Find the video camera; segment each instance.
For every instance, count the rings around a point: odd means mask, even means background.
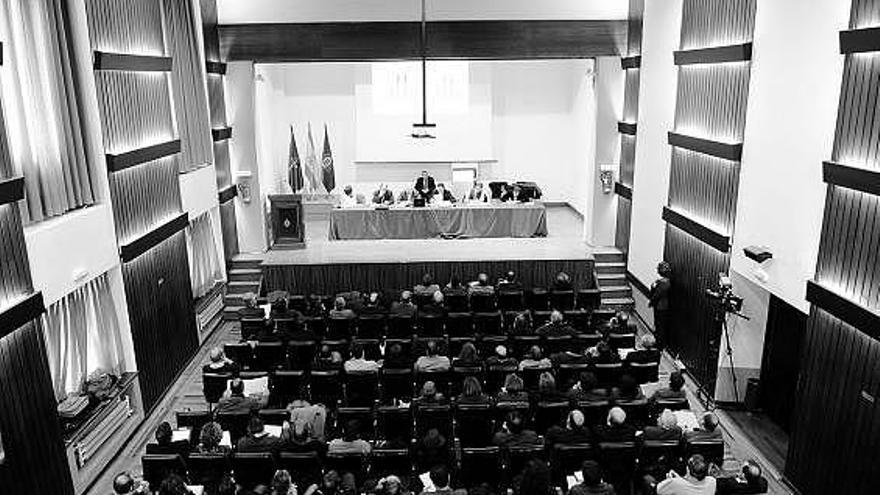
[[[723,273],[719,273],[718,290],[706,289],[706,294],[715,301],[718,306],[719,311],[726,313],[740,314],[743,307],[743,298],[738,296],[734,292],[733,285],[729,276]]]

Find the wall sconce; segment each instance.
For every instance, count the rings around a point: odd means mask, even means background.
[[[238,171],[236,174],[237,182],[236,186],[238,189],[238,195],[244,203],[251,203],[251,187],[252,173],[249,171]]]
[[[602,185],[602,190],[604,194],[611,194],[613,191],[616,172],[617,166],[612,164],[607,164],[603,165],[600,165],[600,173],[599,178]]]

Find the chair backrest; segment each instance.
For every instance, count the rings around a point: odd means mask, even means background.
[[[310,317],[306,317],[305,322],[308,330],[312,332],[318,336],[325,336],[327,332],[327,324],[325,318],[322,316],[312,316]]]
[[[249,369],[253,362],[253,348],[247,343],[228,343],[224,345],[224,354],[230,359],[239,365],[243,369]]]
[[[371,441],[376,439],[376,433],[372,407],[339,407],[336,412],[337,430],[342,431],[350,421],[356,421],[358,428],[357,433],[361,439]]]
[[[596,363],[594,366],[594,372],[600,384],[604,386],[613,386],[618,384],[622,373],[623,368],[622,363],[618,362],[616,363]]]
[[[378,430],[379,436],[389,444],[404,447],[408,446],[413,434],[413,423],[412,410],[408,407],[384,406],[377,408]]]
[[[536,310],[532,312],[532,322],[535,329],[549,322],[552,312],[548,310]]]
[[[580,333],[575,337],[575,341],[574,345],[578,348],[586,348],[595,347],[603,339],[602,334],[591,330],[585,333]]]
[[[458,472],[458,485],[467,488],[475,487],[484,483],[488,483],[492,486],[498,486],[501,482],[502,462],[502,458],[498,447],[494,447],[472,448],[466,447],[461,449],[461,463]]]
[[[401,369],[385,368],[380,372],[381,394],[383,402],[388,403],[395,399],[409,401],[413,397],[414,391],[414,379],[412,369]]]
[[[210,404],[217,403],[227,388],[227,383],[232,377],[232,373],[203,373],[203,393],[206,401]]]
[[[343,398],[343,388],[340,370],[321,370],[310,372],[310,394],[313,402],[318,403],[322,403],[332,408],[339,401]]]
[[[225,454],[211,454],[191,453],[186,462],[188,473],[189,483],[196,485],[202,485],[208,487],[217,487],[225,475],[231,472],[231,468],[229,460]]]
[[[379,339],[384,337],[386,328],[386,319],[384,315],[378,314],[380,315],[362,315],[358,317],[357,327],[358,325],[357,334],[358,338],[367,339]]]
[[[645,469],[659,473],[666,472],[671,469],[680,470],[683,466],[683,447],[681,442],[677,440],[657,441],[659,440],[645,440],[642,445],[639,454],[639,465]]]
[[[467,294],[461,293],[462,294],[455,293],[445,295],[445,304],[449,311],[456,312],[466,312],[469,310]]]
[[[598,289],[592,288],[594,289],[582,289],[578,290],[576,303],[578,308],[590,311],[599,308],[601,304],[601,293]]]
[[[615,333],[610,333],[608,336],[609,345],[613,348],[618,349],[629,349],[635,347],[635,333],[627,333],[623,334]]]
[[[497,402],[495,405],[493,414],[497,424],[502,425],[510,412],[517,411],[522,414],[527,423],[530,423],[529,418],[530,404],[527,402]]]
[[[688,458],[693,455],[698,454],[702,455],[706,461],[721,466],[724,458],[724,442],[720,440],[711,440],[709,441],[689,441],[685,443],[685,458]]]
[[[264,424],[269,425],[282,426],[284,422],[290,420],[290,412],[286,409],[263,409],[258,412],[260,418],[263,420]]]
[[[493,395],[498,393],[503,386],[507,375],[513,373],[517,373],[518,369],[516,365],[512,365],[510,366],[491,366],[487,369],[486,376],[485,392]]]
[[[234,477],[237,483],[247,488],[252,488],[259,484],[265,484],[273,478],[276,469],[275,460],[272,453],[265,452],[263,453],[234,453],[231,460],[234,473]]]
[[[547,458],[546,450],[543,445],[530,445],[526,446],[513,446],[508,448],[506,454],[505,471],[509,480],[522,473],[527,463],[533,459],[538,459],[546,462]]]
[[[287,358],[287,367],[296,370],[303,370],[310,369],[314,358],[317,344],[315,340],[292,340],[288,342]]]
[[[413,294],[415,303],[419,308],[432,304],[433,300],[433,293],[424,291],[422,292],[417,292]]]
[[[281,342],[261,342],[255,346],[252,369],[267,371],[272,371],[280,367],[283,363],[285,359],[285,348]]]
[[[354,336],[353,327],[354,329],[353,319],[343,318],[329,318],[327,321],[327,331],[326,335],[328,339],[337,340],[348,340]]]
[[[490,445],[494,430],[494,423],[490,404],[460,404],[456,407],[455,414],[455,437],[459,440],[462,447],[486,447]]]
[[[612,309],[594,309],[591,314],[591,327],[595,330],[601,330],[605,328],[612,317],[616,316],[616,311]]]
[[[569,350],[574,348],[573,344],[574,338],[569,335],[558,335],[554,336],[546,336],[545,351],[548,355],[555,353]]]
[[[165,478],[172,474],[176,474],[186,478],[187,468],[181,456],[177,454],[167,455],[155,455],[147,454],[142,456],[141,460],[144,478],[152,486],[158,487]]]
[[[524,294],[522,290],[503,290],[498,292],[498,304],[500,310],[507,311],[516,311],[524,309]]]
[[[640,384],[657,382],[658,378],[659,362],[650,362],[646,363],[632,362],[627,362],[628,373]]]
[[[225,431],[229,431],[231,439],[234,445],[240,438],[246,435],[247,426],[251,415],[249,412],[219,412],[216,417],[217,421]]]
[[[590,365],[587,363],[564,363],[559,365],[555,375],[557,387],[562,387],[569,388],[578,380],[581,373],[590,369]]]
[[[370,475],[377,478],[394,475],[405,478],[413,473],[413,464],[409,449],[399,449],[377,448],[372,451],[370,462]]]
[[[375,401],[379,399],[379,372],[347,372],[345,375],[345,401],[348,406],[370,406]]]
[[[583,444],[555,444],[551,452],[551,464],[555,483],[560,483],[564,481],[566,476],[576,471],[581,470],[582,463],[586,460],[595,460],[597,456],[597,452],[593,445],[589,443]]]
[[[474,376],[483,386],[485,375],[482,366],[453,366],[450,389],[450,396],[456,396],[460,394],[462,390],[463,382],[467,377]]]
[[[524,384],[527,391],[537,391],[539,383],[540,375],[547,371],[553,371],[548,368],[524,368],[521,372]]]
[[[450,384],[452,375],[451,371],[435,371],[433,372],[425,371],[415,373],[416,388],[416,392],[419,391],[426,381],[433,381],[438,392],[448,397],[450,394]]]
[[[289,296],[288,301],[288,307],[293,310],[298,311],[301,313],[306,313],[308,310],[308,301],[306,296],[299,294]]]
[[[550,292],[550,304],[551,308],[561,311],[566,311],[574,309],[575,305],[575,294],[573,290],[565,290],[559,291],[555,290]]]
[[[474,328],[472,315],[468,312],[456,312],[452,313],[448,313],[446,323],[446,330],[450,337],[468,337],[473,338]]]
[[[317,452],[292,453],[288,452],[281,452],[278,456],[276,468],[287,470],[291,475],[294,482],[301,487],[307,487],[313,484],[320,484],[322,477],[322,462]]]
[[[564,312],[564,318],[578,333],[585,333],[589,332],[590,311],[576,309],[574,310],[569,310]]]
[[[654,409],[658,415],[665,409],[669,409],[673,411],[680,410],[686,410],[690,409],[690,405],[686,396],[681,398],[674,398],[658,399],[654,400]]]
[[[631,478],[635,470],[637,452],[635,442],[603,442],[599,444],[600,456],[600,462],[604,470],[606,479],[613,483],[617,483],[622,482]]]
[[[359,453],[350,453],[346,454],[334,453],[329,453],[324,460],[325,469],[333,469],[340,473],[351,472],[355,477],[357,486],[361,486],[365,478],[367,469],[367,457]]]
[[[609,400],[600,400],[598,401],[578,401],[577,408],[584,414],[585,420],[585,424],[593,425],[604,424],[606,420],[608,412],[611,407]]]
[[[488,312],[478,312],[474,314],[474,332],[479,335],[504,335],[503,329],[501,312],[497,311],[490,311]]]
[[[419,315],[418,322],[419,328],[418,335],[421,337],[439,337],[445,334],[445,317],[439,315],[429,314]]]
[[[470,306],[473,312],[493,312],[496,308],[495,295],[491,293],[485,293],[475,292],[470,295]]]
[[[570,409],[570,403],[567,401],[555,401],[553,402],[541,402],[537,404],[535,411],[535,429],[537,433],[543,435],[552,426],[561,425],[566,418]]]
[[[546,311],[549,307],[549,295],[546,289],[536,287],[525,293],[526,304],[527,308],[533,311]]]
[[[240,330],[242,339],[249,340],[264,330],[267,322],[261,318],[240,318]]]
[[[272,404],[285,405],[297,398],[306,398],[301,396],[301,391],[305,390],[306,377],[304,371],[300,370],[278,370],[270,377],[271,397]]]
[[[416,435],[420,438],[424,436],[429,429],[436,429],[448,439],[452,438],[453,429],[452,426],[452,413],[450,405],[422,405],[417,407],[416,412]]]
[[[650,415],[650,405],[647,399],[637,399],[639,400],[625,401],[617,401],[616,405],[622,408],[626,413],[627,421],[635,426],[640,427],[647,425],[649,423]]]

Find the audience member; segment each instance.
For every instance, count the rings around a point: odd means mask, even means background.
[[[444,317],[446,314],[446,310],[444,304],[444,295],[438,288],[433,294],[431,303],[425,305],[419,310],[419,315],[422,316]]]
[[[434,282],[433,277],[430,273],[425,273],[422,278],[421,283],[413,287],[413,292],[417,294],[425,294],[432,295],[436,292],[441,290],[438,284]]]
[[[524,311],[517,314],[514,318],[509,333],[516,336],[533,335],[533,332],[528,311]]]
[[[315,452],[321,455],[325,454],[327,449],[325,444],[313,438],[311,426],[303,419],[298,419],[292,422],[285,422],[280,439],[279,449],[287,452],[300,453]]]
[[[658,418],[656,426],[646,426],[643,431],[642,439],[646,441],[654,440],[659,441],[669,441],[674,440],[679,441],[682,437],[682,430],[678,425],[676,416],[670,409],[664,409]]]
[[[486,361],[486,365],[490,367],[517,366],[517,361],[515,358],[508,356],[508,351],[506,346],[502,345],[497,345],[494,350],[494,355],[489,357]]]
[[[669,376],[668,386],[657,390],[652,394],[651,398],[652,400],[665,399],[682,399],[686,398],[686,394],[683,388],[685,381],[681,371],[673,371]]]
[[[470,342],[465,342],[462,347],[458,357],[454,358],[452,362],[452,367],[478,367],[482,365],[482,363],[477,353],[477,350],[474,344]]]
[[[447,190],[444,183],[438,183],[436,191],[432,199],[432,203],[444,202],[451,203],[455,203],[456,199],[449,190]]]
[[[240,367],[230,359],[226,357],[222,347],[217,346],[212,348],[209,353],[210,362],[203,366],[203,372],[208,373],[237,373],[240,371]]]
[[[463,284],[460,279],[458,275],[452,275],[449,281],[442,291],[446,297],[453,296],[467,296],[467,288]],[[463,310],[467,311],[466,308],[459,308],[455,311]]]
[[[236,446],[238,452],[271,452],[277,450],[280,444],[279,438],[268,433],[262,420],[259,416],[252,416],[248,423],[246,436],[239,439]]]
[[[488,197],[490,196],[486,189],[480,181],[474,180],[473,186],[468,192],[463,199],[467,203],[477,202],[488,203],[490,198]]]
[[[483,393],[480,382],[475,376],[468,376],[463,381],[462,388],[462,392],[456,401],[460,404],[491,404],[491,400],[487,395]]]
[[[113,479],[113,490],[116,495],[150,495],[150,488],[148,483],[141,478],[133,476],[127,472],[121,472]]]
[[[365,301],[360,311],[360,315],[381,315],[386,313],[386,310],[382,303],[379,292],[371,292]]]
[[[555,378],[549,371],[544,371],[539,375],[538,386],[538,390],[536,398],[536,402],[550,402],[569,401],[565,394],[565,393],[557,389]]]
[[[569,491],[569,495],[616,495],[613,486],[603,481],[601,469],[599,463],[593,460],[586,460],[582,463],[581,470],[583,480],[581,484],[576,485]]]
[[[623,374],[620,379],[618,387],[615,387],[612,392],[613,399],[617,401],[635,401],[645,399],[645,397],[638,382],[629,374]]]
[[[761,466],[752,460],[744,462],[740,473],[736,476],[719,477],[716,479],[717,491],[718,495],[747,495],[768,493],[768,482],[763,476]]]
[[[540,347],[535,345],[530,348],[528,353],[524,359],[519,364],[519,370],[532,369],[548,369],[552,367],[550,360],[544,357]]]
[[[390,309],[390,313],[397,316],[409,316],[414,317],[417,310],[416,306],[412,301],[412,293],[409,291],[403,291],[401,294],[400,300],[393,302]]]
[[[526,464],[521,474],[517,476],[513,483],[515,495],[556,495],[556,488],[552,485],[550,469],[544,460],[536,459],[530,459]]]
[[[360,435],[361,426],[359,421],[355,420],[349,420],[343,429],[342,437],[334,439],[328,444],[328,454],[359,454],[366,455],[371,452],[371,445],[366,441],[362,439]]]
[[[659,363],[660,359],[660,352],[655,348],[656,344],[656,340],[652,334],[646,332],[639,340],[637,348],[626,355],[626,361],[632,363]]]
[[[494,294],[494,288],[489,282],[489,276],[485,273],[479,273],[477,279],[477,280],[470,283],[469,286],[469,292],[472,294]]]
[[[277,470],[274,475],[271,484],[272,488],[271,495],[297,495],[297,491],[293,483],[290,473],[286,470]]]
[[[599,442],[627,442],[635,440],[636,429],[632,426],[626,423],[626,413],[621,407],[612,407],[609,411],[605,425],[598,425],[595,430],[595,434]]]
[[[223,431],[220,424],[212,421],[203,425],[200,431],[199,438],[198,452],[204,454],[225,454],[229,453],[229,447],[220,445],[223,438]]]
[[[346,372],[377,372],[381,366],[375,361],[365,359],[365,351],[362,345],[356,342],[351,346],[351,358],[344,363],[344,368]]]
[[[163,455],[178,454],[185,458],[191,451],[189,441],[185,440],[172,441],[173,432],[169,422],[163,421],[158,426],[155,432],[156,443],[147,444],[146,449],[146,454],[161,454]]]
[[[429,477],[432,487],[426,487],[421,493],[421,495],[450,495],[454,493],[450,485],[450,478],[448,470],[445,466],[440,465],[432,468],[429,473]]]
[[[256,295],[250,291],[242,295],[242,299],[244,303],[244,307],[238,310],[239,319],[254,318],[265,318],[265,313],[262,307],[259,306]]]
[[[552,290],[557,291],[566,291],[573,290],[573,287],[570,276],[566,272],[560,271],[557,275],[552,285]]]
[[[161,483],[155,495],[192,495],[192,492],[188,488],[183,478],[177,474],[171,473]]]
[[[438,343],[432,339],[426,342],[425,355],[419,357],[414,366],[415,371],[419,373],[429,372],[444,372],[450,370],[450,362],[449,358],[438,354]]]
[[[585,371],[580,373],[578,382],[576,382],[569,392],[569,396],[572,400],[579,401],[605,401],[611,399],[607,389],[599,387],[599,383],[595,374],[589,371]]]
[[[263,396],[259,399],[252,397],[246,397],[244,394],[244,382],[239,378],[234,378],[231,382],[229,388],[229,395],[220,398],[215,411],[219,413],[246,413],[255,412],[265,406],[268,400],[268,396]]]
[[[653,308],[655,328],[655,334],[658,349],[663,350],[667,344],[668,330],[670,323],[671,314],[670,307],[670,300],[672,267],[667,261],[661,261],[657,267],[657,271],[659,278],[653,282],[650,288],[649,299],[649,307]]]
[[[421,406],[430,405],[439,405],[444,404],[448,401],[437,389],[435,382],[428,380],[423,383],[419,396],[415,400],[416,404]]]
[[[617,351],[610,346],[607,341],[603,340],[593,349],[593,361],[597,364],[611,364],[620,362],[620,357]]]
[[[498,291],[516,291],[524,289],[522,285],[519,281],[516,274],[512,269],[506,273],[506,275],[498,280],[497,287]]]
[[[584,444],[592,442],[592,434],[585,424],[585,417],[580,410],[576,409],[569,412],[564,426],[556,425],[550,427],[547,431],[545,437],[545,443],[549,446],[560,444],[570,445],[571,444]]]
[[[706,412],[701,419],[699,428],[686,433],[685,437],[688,442],[713,441],[722,441],[722,431],[718,428],[719,422],[718,418],[713,412]]]
[[[450,453],[446,438],[435,428],[431,428],[426,433],[424,437],[420,439],[416,445],[415,453],[417,466],[420,469],[429,469],[433,466],[446,464],[450,459]]]
[[[356,317],[355,313],[352,309],[346,308],[346,299],[342,297],[336,297],[334,301],[334,307],[329,312],[329,317],[335,319],[353,319]]]
[[[337,351],[332,350],[330,346],[326,344],[323,344],[316,354],[315,360],[312,368],[317,371],[322,371],[341,370],[344,366],[343,360],[341,354]]]
[[[577,335],[576,331],[564,321],[563,313],[557,310],[551,311],[550,321],[536,330],[536,334],[543,337],[550,337],[573,336]]]
[[[535,431],[531,430],[525,428],[525,419],[520,411],[511,411],[507,416],[500,431],[495,434],[493,438],[493,444],[498,446],[507,448],[515,446],[532,445],[540,443],[540,439]]]
[[[504,385],[496,398],[496,402],[527,402],[529,399],[528,393],[524,389],[524,382],[517,374],[511,373],[506,376]]]
[[[716,492],[716,479],[708,474],[708,465],[702,455],[697,454],[690,457],[687,462],[687,474],[683,477],[677,474],[674,470],[670,470],[667,479],[657,484],[656,491],[657,495],[714,495]]]

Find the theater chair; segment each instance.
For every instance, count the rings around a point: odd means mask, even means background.
[[[570,389],[573,384],[578,381],[581,373],[590,370],[590,365],[587,363],[564,363],[559,365],[555,375],[557,387],[565,390]]]
[[[236,483],[246,488],[251,489],[257,485],[264,484],[273,477],[276,469],[275,460],[272,453],[264,452],[266,453],[233,453],[231,460],[232,466]]]
[[[535,431],[540,435],[544,435],[550,426],[555,426],[562,425],[566,418],[570,409],[570,403],[567,401],[556,401],[552,402],[541,402],[536,405],[534,427]]]
[[[433,303],[433,292],[418,292],[413,294],[414,303],[418,306],[419,310],[420,309]]]
[[[232,373],[203,373],[202,377],[203,381],[203,394],[208,405],[216,404],[222,396],[222,394],[226,391],[228,380],[232,379]]]
[[[525,292],[525,301],[527,309],[534,311],[546,311],[549,307],[549,294],[547,290],[543,288],[537,288],[537,287]]]
[[[724,444],[723,440],[711,440],[709,441],[689,441],[685,442],[685,458],[690,458],[692,455],[699,454],[703,456],[707,462],[721,466],[724,459]]]
[[[597,310],[601,305],[601,293],[599,289],[595,288],[589,289],[581,289],[577,291],[576,305],[577,309],[589,311]]]
[[[486,375],[486,381],[484,390],[487,394],[494,395],[498,393],[503,386],[505,379],[508,374],[516,374],[519,368],[515,365],[511,365],[509,366],[492,366],[488,367]]]
[[[365,372],[345,372],[344,396],[346,405],[355,407],[364,406],[371,407],[379,398],[379,372],[363,371]]]
[[[324,461],[324,466],[325,470],[335,470],[339,473],[351,472],[355,477],[357,486],[361,486],[365,479],[367,472],[368,461],[367,457],[359,453],[328,453]]]
[[[575,294],[573,290],[552,290],[549,296],[550,308],[559,311],[564,311],[573,310],[575,307]]]
[[[388,404],[395,400],[410,402],[414,394],[414,381],[412,368],[403,369],[385,368],[380,371],[381,398],[383,403]]]
[[[320,371],[312,371],[310,374],[310,395],[313,403],[321,403],[326,405],[332,409],[343,399],[343,385],[340,370],[322,370]]]
[[[242,370],[246,370],[250,369],[253,363],[253,349],[250,344],[244,342],[240,343],[229,343],[224,345],[224,354],[231,360],[238,364]]]
[[[384,338],[386,329],[386,319],[384,315],[377,315],[372,314],[368,315],[362,315],[357,318],[357,339],[380,339]]]
[[[342,341],[349,341],[354,335],[354,320],[346,318],[329,318],[327,321],[327,332],[325,340]]]
[[[265,328],[266,323],[264,319],[260,318],[240,318],[240,331],[242,340],[250,340],[263,331]]]
[[[478,312],[474,314],[474,332],[478,335],[482,336],[493,335],[504,335],[502,324],[501,312],[497,311],[489,311],[487,312]]]
[[[409,449],[403,448],[399,449],[377,448],[372,451],[370,462],[370,477],[378,479],[391,475],[399,476],[404,484],[409,486],[408,480],[413,476],[414,470],[412,459]]]
[[[312,362],[315,355],[317,345],[315,340],[292,340],[288,342],[288,350],[287,355],[288,357],[287,368],[294,370],[306,370],[311,368]]]
[[[190,454],[186,462],[189,482],[194,485],[201,485],[206,487],[212,494],[225,475],[231,473],[231,467],[228,457],[224,454],[204,454],[195,452]]]
[[[594,372],[601,386],[616,386],[619,382],[622,375],[623,365],[619,362],[615,363],[596,363],[594,366]]]
[[[158,455],[144,454],[141,459],[143,474],[144,479],[152,486],[158,487],[165,478],[172,474],[177,474],[186,480],[187,472],[187,468],[183,459],[179,454],[165,455]]]
[[[653,401],[654,411],[654,416],[657,417],[665,409],[670,409],[671,411],[684,410],[690,410],[690,405],[687,398],[670,398],[668,399],[657,399]]]
[[[278,456],[276,468],[287,470],[291,475],[294,483],[301,487],[307,487],[311,485],[320,483],[322,479],[322,463],[318,453],[314,452],[293,453],[287,452],[281,452]]]
[[[432,429],[436,429],[448,439],[452,438],[453,430],[452,410],[450,405],[446,404],[438,405],[432,404],[430,405],[420,405],[416,407],[415,412],[416,436],[420,438],[424,437],[428,430]]]
[[[607,327],[608,323],[612,317],[614,317],[616,314],[615,310],[605,309],[597,309],[592,311],[591,316],[591,327],[592,329],[600,332]]]
[[[259,417],[264,423],[266,425],[282,426],[284,422],[290,420],[290,412],[286,409],[261,409],[258,413]]]
[[[474,339],[473,316],[468,312],[451,312],[447,314],[446,325],[446,330],[451,340],[454,339]]]
[[[603,442],[599,444],[599,461],[605,474],[606,481],[612,484],[619,493],[629,493],[629,486],[636,469],[637,453],[637,448],[635,442]]]
[[[552,372],[552,368],[525,368],[520,373],[523,380],[526,391],[533,392],[538,390],[540,375],[544,372]]]
[[[203,425],[213,420],[213,414],[209,411],[176,411],[176,424],[178,429],[188,428],[191,430],[190,439],[190,443],[192,447],[196,447],[199,442],[200,431]]]
[[[251,369],[263,371],[273,371],[281,367],[285,360],[285,348],[281,342],[260,342],[254,348],[253,362]]]
[[[531,427],[530,414],[530,404],[527,402],[498,402],[494,405],[493,414],[496,424],[499,428],[506,421],[508,414],[514,411],[520,412],[523,416],[524,422],[527,427]]]
[[[630,400],[620,400],[616,401],[616,405],[620,407],[625,411],[627,422],[637,427],[641,428],[649,423],[650,415],[650,406],[648,400],[643,398],[644,399]]]
[[[585,424],[590,425],[594,425],[605,424],[608,412],[611,407],[610,401],[606,400],[602,400],[600,401],[578,401],[577,408],[584,414],[585,420]]]
[[[470,294],[470,307],[473,312],[492,312],[496,310],[495,294],[477,293]]]
[[[670,469],[674,469],[681,473],[684,464],[682,457],[683,451],[681,442],[677,440],[647,440],[642,443],[638,456],[640,471],[644,474],[649,474],[653,476],[657,479],[662,479]]]
[[[482,366],[471,366],[467,367],[463,366],[453,366],[452,371],[450,390],[450,396],[458,396],[461,392],[463,381],[470,376],[477,378],[481,385],[484,383],[484,374]]]
[[[632,362],[627,362],[625,367],[628,373],[640,384],[657,382],[658,380],[659,361],[655,362],[644,363]]]
[[[570,310],[564,311],[564,320],[570,325],[579,333],[590,333],[589,323],[590,319],[590,312],[583,310],[574,309],[576,310]]]
[[[445,336],[445,317],[438,315],[426,314],[428,315],[419,315],[418,322],[419,327],[418,334],[420,338],[435,338]]]
[[[494,422],[492,416],[491,404],[457,404],[455,411],[455,436],[462,447],[485,447],[491,444],[494,428]]]
[[[386,442],[386,446],[397,448],[408,448],[411,442],[413,433],[413,417],[410,407],[385,406],[381,406],[376,409],[377,414],[378,432],[380,438]]]
[[[536,345],[540,345],[541,341],[540,337],[536,335],[516,335],[512,337],[512,343],[511,347],[512,355],[520,359],[525,355],[532,346]]]
[[[390,315],[387,321],[387,338],[407,339],[411,339],[415,333],[414,326],[415,320],[412,316],[394,315]]]
[[[524,292],[521,290],[503,290],[498,292],[498,306],[501,311],[520,311],[525,309],[524,300]]]
[[[549,310],[542,310],[538,311],[533,311],[532,316],[532,320],[533,328],[538,328],[543,325],[549,322],[552,312]]]
[[[224,431],[228,431],[230,434],[232,445],[236,445],[239,439],[246,435],[247,427],[250,417],[250,412],[219,412],[216,416],[216,420],[221,426]]]
[[[305,317],[305,324],[309,331],[313,332],[317,337],[323,337],[327,335],[327,325],[326,321],[323,316],[311,316],[309,317]]]
[[[270,376],[270,394],[271,403],[280,406],[285,406],[296,398],[307,399],[307,382],[305,372],[300,370],[279,370]]]
[[[597,452],[591,443],[584,444],[558,444],[554,445],[550,452],[550,460],[554,482],[564,486],[566,476],[576,471],[580,471],[584,460],[595,460],[597,456]]]
[[[617,349],[631,349],[635,347],[635,333],[626,333],[622,334],[618,333],[609,333],[608,338],[609,344],[612,348]]]
[[[545,341],[544,352],[549,356],[551,354],[573,349],[574,338],[569,335],[562,335],[560,336],[546,336]]]
[[[296,295],[292,295],[288,297],[288,308],[299,312],[303,314],[308,313],[308,300],[304,295],[298,294]]]
[[[449,312],[469,312],[469,307],[468,297],[466,293],[459,294],[452,293],[445,295],[445,305]]]
[[[546,451],[543,445],[529,445],[525,446],[512,446],[504,450],[502,454],[505,460],[505,477],[508,487],[513,478],[523,472],[526,465],[531,459],[538,459],[547,462],[547,456]]]
[[[580,333],[575,337],[575,341],[574,345],[579,349],[586,349],[591,347],[595,347],[602,339],[602,335],[596,331],[590,330],[586,333]]]
[[[457,480],[457,485],[466,488],[472,488],[487,483],[494,487],[499,486],[502,481],[501,475],[503,466],[500,451],[498,447],[486,447],[482,448],[462,448],[460,462],[458,467]]]
[[[376,432],[373,414],[371,407],[339,407],[336,412],[336,430],[340,432],[346,429],[350,421],[356,421],[358,426],[357,432],[361,438],[368,441],[372,441],[376,439]]]

